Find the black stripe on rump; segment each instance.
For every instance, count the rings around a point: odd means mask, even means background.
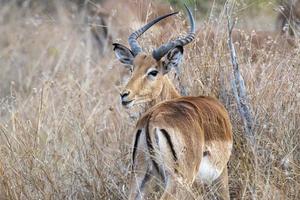
[[[150,180],[151,176],[149,169],[150,168],[147,168],[146,173],[142,181],[141,182],[140,186],[139,184],[138,193],[136,195],[135,199],[139,199],[138,198],[141,194],[141,193],[144,189],[146,185],[146,183]]]
[[[160,130],[163,134],[166,139],[169,146],[171,150],[172,156],[173,154],[173,159],[175,163],[175,172],[178,173],[178,164],[177,162],[178,158],[176,153],[174,149],[173,142],[172,144],[171,138],[168,132],[164,129],[160,129]]]
[[[150,155],[150,157],[152,161],[153,165],[155,169],[160,175],[163,179],[164,178],[163,174],[159,171],[159,167],[157,162],[154,160],[155,154],[152,142],[150,137],[149,130],[149,121],[148,121],[146,126],[146,130],[145,135],[146,133],[146,141]]]
[[[132,159],[132,167],[133,169],[135,158],[136,152],[139,138],[141,134],[141,130],[139,129],[136,134],[135,140],[133,148]]]
[[[176,162],[178,160],[177,155],[174,149],[174,147],[169,134],[165,129],[160,129],[160,130],[163,134],[166,139],[168,144],[170,147],[173,157],[174,161]]]

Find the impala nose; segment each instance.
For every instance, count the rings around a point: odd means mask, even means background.
[[[126,100],[126,97],[128,97],[130,93],[130,91],[122,91],[124,92],[120,93],[121,99],[123,102],[125,98]]]
[[[129,100],[128,97],[130,93],[130,91],[126,90],[124,91],[121,93],[120,93],[122,105],[128,107],[130,105],[132,105],[133,100]]]

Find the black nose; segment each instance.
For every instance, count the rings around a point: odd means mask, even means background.
[[[130,93],[129,91],[124,91],[124,92],[120,94],[120,95],[122,99],[127,97]]]

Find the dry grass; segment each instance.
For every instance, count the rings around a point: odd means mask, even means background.
[[[56,5],[54,14],[45,14],[43,9],[18,8],[12,2],[0,6],[0,169],[0,199],[126,199],[128,191],[128,181],[130,173],[130,150],[135,120],[130,117],[133,111],[124,110],[121,106],[118,98],[124,72],[115,58],[109,45],[100,53],[91,33],[83,10],[78,12],[71,6]],[[300,63],[299,48],[284,54],[259,49],[259,59],[254,63],[249,60],[249,55],[240,52],[241,69],[245,79],[255,122],[256,146],[249,147],[243,135],[243,129],[230,86],[231,68],[227,46],[225,45],[227,31],[222,15],[217,22],[209,21],[203,29],[205,35],[213,24],[217,35],[213,50],[207,42],[200,46],[197,41],[186,48],[181,78],[191,95],[205,94],[219,97],[229,110],[234,128],[234,151],[229,164],[230,186],[232,197],[239,199],[250,199],[251,187],[256,187],[258,199],[300,199],[300,131],[299,127],[300,117]],[[149,31],[140,42],[150,50],[159,31]],[[201,199],[201,192],[206,199],[211,196],[210,192],[195,187],[188,191],[197,199]],[[173,37],[185,30],[181,18],[176,18],[177,24],[173,31]],[[127,35],[121,35],[117,32],[113,32],[113,38],[125,41]],[[108,23],[109,31],[115,30],[113,24]],[[156,40],[156,44],[163,42]]]

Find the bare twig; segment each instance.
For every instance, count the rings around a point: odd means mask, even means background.
[[[239,112],[241,116],[244,126],[247,138],[248,139],[250,140],[251,144],[255,143],[253,131],[253,119],[250,106],[247,100],[247,94],[245,85],[243,77],[240,72],[235,48],[232,39],[232,32],[236,22],[236,20],[234,20],[231,25],[229,12],[228,10],[228,6],[226,6],[226,10],[228,23],[228,31],[229,35],[228,40],[228,44],[230,52],[231,60],[233,68],[234,78],[234,80],[232,80],[232,86],[235,98],[236,98],[237,103]]]
[[[250,184],[251,199],[256,199],[256,183],[255,179],[256,175],[255,169],[257,165],[255,153],[255,141],[253,129],[253,117],[252,117],[250,105],[247,100],[247,96],[246,89],[243,77],[240,72],[237,57],[236,51],[232,39],[232,32],[236,22],[235,19],[231,25],[230,19],[229,8],[228,10],[228,3],[226,6],[226,12],[228,24],[228,31],[229,35],[228,38],[228,42],[233,70],[234,77],[231,82],[234,95],[237,103],[238,109],[244,125],[246,139],[249,143],[248,147],[252,151],[253,159],[253,166],[254,168],[252,172],[252,180]]]

